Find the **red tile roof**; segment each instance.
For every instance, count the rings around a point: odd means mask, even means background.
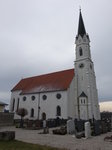
[[[23,92],[20,94],[27,94],[43,92],[54,91],[62,90],[66,90],[69,86],[73,78],[74,74],[74,69],[68,69],[70,70],[66,70],[52,73],[48,74],[46,74],[38,76],[27,78],[20,80],[20,82],[10,91],[15,91],[20,90]]]

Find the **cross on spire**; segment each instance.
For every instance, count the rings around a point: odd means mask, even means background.
[[[81,13],[81,6],[79,4],[79,10]]]

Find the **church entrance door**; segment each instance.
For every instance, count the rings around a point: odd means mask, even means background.
[[[46,120],[46,113],[44,111],[42,114],[42,120]]]

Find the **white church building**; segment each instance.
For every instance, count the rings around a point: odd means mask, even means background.
[[[79,19],[78,31],[75,42],[76,46],[76,56],[74,69],[65,70],[37,76],[23,79],[19,81],[15,87],[11,90],[10,111],[15,113],[15,119],[18,119],[19,117],[16,113],[16,112],[19,108],[23,108],[27,109],[28,113],[26,117],[28,119],[34,120],[39,119],[54,119],[58,117],[60,118],[67,119],[69,118],[86,120],[93,119],[100,120],[100,114],[98,100],[98,96],[96,84],[96,79],[94,69],[94,65],[91,58],[90,45],[90,41],[89,36],[86,32],[81,12],[80,10]]]

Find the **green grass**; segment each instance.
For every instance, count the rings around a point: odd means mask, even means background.
[[[47,146],[42,146],[40,145],[27,143],[14,140],[15,141],[0,141],[0,150],[65,150],[63,149],[54,148]]]

